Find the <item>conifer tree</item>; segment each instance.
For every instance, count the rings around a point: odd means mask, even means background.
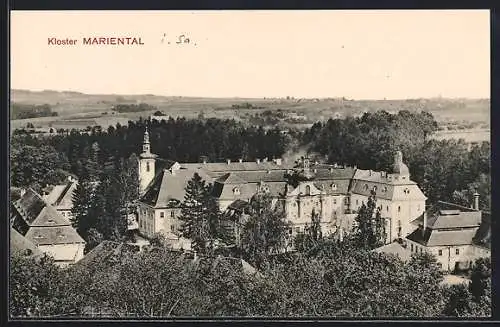
[[[73,227],[75,227],[80,235],[85,239],[87,235],[88,230],[93,226],[95,222],[90,214],[90,208],[92,204],[93,196],[93,187],[87,170],[83,169],[81,174],[78,178],[78,183],[74,192],[72,196],[73,203],[71,220]]]
[[[372,194],[368,199],[366,204],[363,203],[359,210],[356,220],[357,226],[355,227],[353,236],[358,245],[366,249],[372,249],[380,246],[384,244],[386,235],[384,222],[379,210],[376,206],[375,196]]]
[[[191,240],[193,250],[203,254],[211,254],[214,249],[216,240],[221,239],[221,232],[222,228],[220,222],[221,216],[219,212],[218,206],[215,200],[211,195],[211,186],[207,184],[196,172],[193,177],[187,184],[185,198],[182,206],[180,218],[181,222],[180,232],[182,236]]]

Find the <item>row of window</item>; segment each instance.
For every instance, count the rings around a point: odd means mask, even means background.
[[[411,244],[410,249],[411,247],[411,252],[414,252],[414,248],[417,253],[419,248],[415,245],[415,248],[413,244]],[[438,251],[438,256],[442,256],[443,254],[443,250],[441,249],[439,250]],[[458,255],[460,254],[460,249],[458,248],[456,249],[455,250],[455,254]],[[423,250],[423,247],[420,247],[420,252],[421,254]]]
[[[460,254],[460,249],[458,248],[456,249],[455,250],[455,254],[458,255]],[[438,255],[441,256],[442,256],[443,253],[442,250],[438,250]]]
[[[171,210],[173,211],[170,211],[170,216],[171,218],[175,218],[175,211]],[[165,216],[165,212],[161,211],[163,212],[160,212],[160,218],[164,218]]]

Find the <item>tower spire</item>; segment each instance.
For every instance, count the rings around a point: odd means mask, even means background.
[[[149,154],[150,152],[150,143],[149,136],[148,127],[146,126],[144,134],[143,143],[143,153],[145,153]]]

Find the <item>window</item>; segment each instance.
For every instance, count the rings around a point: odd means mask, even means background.
[[[171,214],[171,218],[174,218],[175,216],[175,211],[173,210],[169,213]]]
[[[368,186],[366,183],[364,186],[364,190],[367,191],[368,190]]]
[[[170,225],[171,232],[174,232],[175,230],[175,226],[174,225]]]
[[[359,203],[358,199],[356,199],[356,200],[356,204],[358,207]]]
[[[337,204],[337,200],[335,199],[333,199],[333,204],[336,205]]]
[[[236,186],[233,190],[233,193],[236,195],[240,195],[240,189],[237,187]]]
[[[349,198],[346,197],[344,200],[344,204],[347,205],[349,205]]]
[[[148,161],[146,164],[146,171],[149,172],[150,170],[150,164]]]
[[[310,195],[311,189],[309,185],[307,185],[305,189],[306,195]]]
[[[160,212],[160,218],[164,218],[164,212]]]
[[[331,184],[331,186],[332,190],[336,190],[337,189],[337,185],[335,183]]]
[[[411,252],[413,252],[413,244],[411,244]]]
[[[375,192],[377,191],[377,186],[373,186],[372,190]]]
[[[423,248],[420,248],[420,252],[422,255],[423,251]]]
[[[398,212],[401,212],[401,208],[402,207],[398,206]]]
[[[460,253],[459,249],[457,248],[455,252],[457,256],[458,255],[460,254]]]
[[[386,206],[386,209],[388,213],[389,211],[389,206]]]
[[[438,253],[439,256],[442,256],[442,250],[439,250]]]
[[[288,234],[290,234],[291,235],[293,231],[292,228],[289,228],[288,230]]]

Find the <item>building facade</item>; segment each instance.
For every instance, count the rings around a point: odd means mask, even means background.
[[[28,189],[22,194],[20,199],[13,203],[10,218],[12,228],[36,246],[38,250],[53,257],[56,264],[63,267],[74,264],[82,258],[84,254],[85,242],[82,238],[72,226],[68,218],[64,217],[52,206],[45,201],[41,196],[31,189]]]
[[[434,206],[426,210],[424,214],[411,223],[416,225],[417,229],[406,238],[406,248],[410,253],[427,252],[434,255],[438,261],[438,265],[444,270],[449,271],[461,270],[470,268],[476,259],[491,257],[490,242],[491,231],[490,224],[490,213],[479,211],[476,199],[474,208],[468,208],[455,204],[444,202],[439,202]]]
[[[151,151],[147,129],[144,136],[143,151],[140,156],[139,175],[141,186],[141,197],[138,202],[138,223],[140,233],[148,237],[160,232],[173,240],[178,239],[179,217],[187,183],[196,173],[208,183],[213,184],[213,195],[217,200],[221,211],[233,210],[236,204],[240,207],[242,203],[248,202],[258,192],[268,193],[273,199],[273,203],[282,207],[288,220],[293,224],[290,234],[303,233],[306,225],[311,223],[312,213],[319,215],[323,234],[338,233],[342,235],[351,231],[358,209],[372,196],[376,198],[377,206],[386,222],[387,242],[410,235],[416,227],[411,223],[424,212],[426,198],[416,183],[411,181],[408,167],[404,164],[401,151],[396,153],[392,172],[378,172],[337,165],[329,165],[312,162],[307,158],[302,158],[297,162],[287,162],[281,159],[269,160],[265,159],[252,162],[234,161],[228,160],[222,163],[180,163],[158,159]]]

